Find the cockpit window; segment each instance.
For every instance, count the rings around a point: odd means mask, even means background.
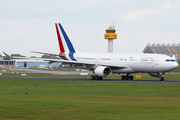
[[[176,62],[176,60],[174,59],[166,59],[166,62]]]
[[[171,60],[172,62],[176,62],[176,60]]]

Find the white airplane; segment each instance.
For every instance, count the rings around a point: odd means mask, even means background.
[[[58,54],[54,54],[39,52],[34,52],[37,53],[55,55],[62,57],[65,60],[57,59],[49,59],[45,60],[51,62],[49,63],[56,62],[62,62],[62,64],[73,64],[73,65],[93,71],[95,75],[91,75],[91,80],[101,80],[104,78],[102,77],[107,77],[109,76],[113,73],[125,73],[128,75],[122,75],[121,78],[123,80],[133,80],[133,76],[129,74],[134,73],[150,73],[148,74],[154,77],[159,77],[160,82],[164,80],[163,74],[164,76],[165,72],[167,72],[171,71],[177,68],[178,67],[178,63],[176,61],[175,57],[170,57],[166,55],[158,54],[146,54],[142,53],[140,54],[134,53],[136,54],[124,53],[86,53],[78,52],[74,47],[67,35],[65,31],[60,23],[55,23],[56,30],[57,32],[57,36],[59,43],[60,51],[59,56]]]

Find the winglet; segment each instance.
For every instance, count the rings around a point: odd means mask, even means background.
[[[11,56],[4,52],[3,52],[7,57],[11,57]]]

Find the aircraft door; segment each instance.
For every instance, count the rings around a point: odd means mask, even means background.
[[[98,64],[100,59],[99,56],[96,56],[95,61],[98,66]]]
[[[161,58],[157,57],[156,56],[154,63],[154,65],[159,65],[159,59]]]
[[[154,65],[152,67],[154,72],[156,72],[160,70],[159,62],[160,58],[161,57],[156,57],[154,60]]]

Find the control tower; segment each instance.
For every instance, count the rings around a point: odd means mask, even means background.
[[[117,39],[117,34],[114,32],[116,31],[113,25],[113,29],[110,25],[109,29],[106,29],[105,39],[108,39],[108,53],[112,53],[113,51],[113,39]]]

